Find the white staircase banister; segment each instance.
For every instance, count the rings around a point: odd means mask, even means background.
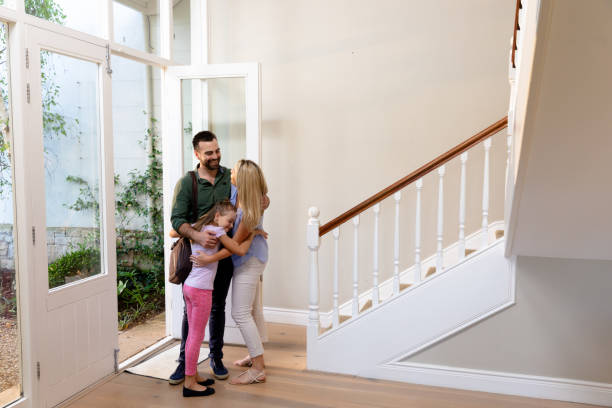
[[[353,298],[352,317],[356,317],[359,313],[359,220],[359,216],[353,217],[354,233],[354,241],[353,264]]]
[[[309,309],[307,333],[308,340],[308,345],[314,343],[314,339],[318,336],[319,328],[319,278],[318,251],[320,243],[319,236],[319,210],[315,207],[310,207],[308,211],[309,217],[307,228],[307,244],[309,251]]]
[[[376,204],[373,208],[374,218],[374,235],[373,239],[374,243],[373,248],[373,281],[372,298],[372,302],[373,306],[378,305],[379,301],[379,284],[378,280],[379,276],[379,224],[380,204]]]

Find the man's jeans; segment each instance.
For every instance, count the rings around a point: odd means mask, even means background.
[[[225,320],[225,309],[226,299],[233,274],[233,264],[230,256],[219,261],[216,276],[213,284],[212,305],[209,321],[209,335],[210,333],[209,346],[210,352],[209,357],[221,359],[223,355],[222,349],[224,344],[223,340],[224,336]],[[185,363],[185,345],[188,334],[189,328],[187,315],[185,306],[182,324],[182,339],[180,348],[179,363]]]

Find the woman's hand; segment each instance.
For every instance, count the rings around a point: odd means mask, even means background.
[[[198,266],[201,267],[211,263],[215,262],[215,260],[212,255],[208,255],[200,251],[197,251],[196,254],[192,254],[189,259],[193,262],[194,266]]]
[[[266,239],[268,239],[268,233],[265,231],[261,229],[257,229],[253,231],[253,235],[255,236],[260,235],[264,237]]]

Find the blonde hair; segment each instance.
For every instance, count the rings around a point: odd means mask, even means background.
[[[244,223],[248,231],[252,231],[258,224],[260,219],[263,214],[263,210],[261,204],[262,198],[268,191],[267,185],[261,168],[254,162],[243,158],[236,163],[237,171],[236,179],[238,194],[238,198],[242,212],[242,219],[241,223]]]
[[[223,215],[230,211],[236,212],[236,207],[227,199],[222,200],[222,201],[215,203],[211,209],[206,213],[199,218],[193,225],[193,227],[196,231],[200,231],[204,225],[209,225],[213,224],[215,217],[217,213]]]

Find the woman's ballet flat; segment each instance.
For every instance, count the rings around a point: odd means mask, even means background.
[[[199,391],[194,390],[184,387],[183,388],[183,397],[191,397],[206,396],[211,395],[215,393],[215,390],[212,388],[208,388],[208,386],[205,390]]]
[[[229,383],[233,385],[243,385],[259,383],[265,383],[266,379],[265,373],[262,371],[258,373],[253,370],[248,369],[236,377],[232,378]]]
[[[200,385],[205,386],[209,386],[214,384],[216,380],[208,378],[210,379],[206,379],[203,381],[197,383]]]

